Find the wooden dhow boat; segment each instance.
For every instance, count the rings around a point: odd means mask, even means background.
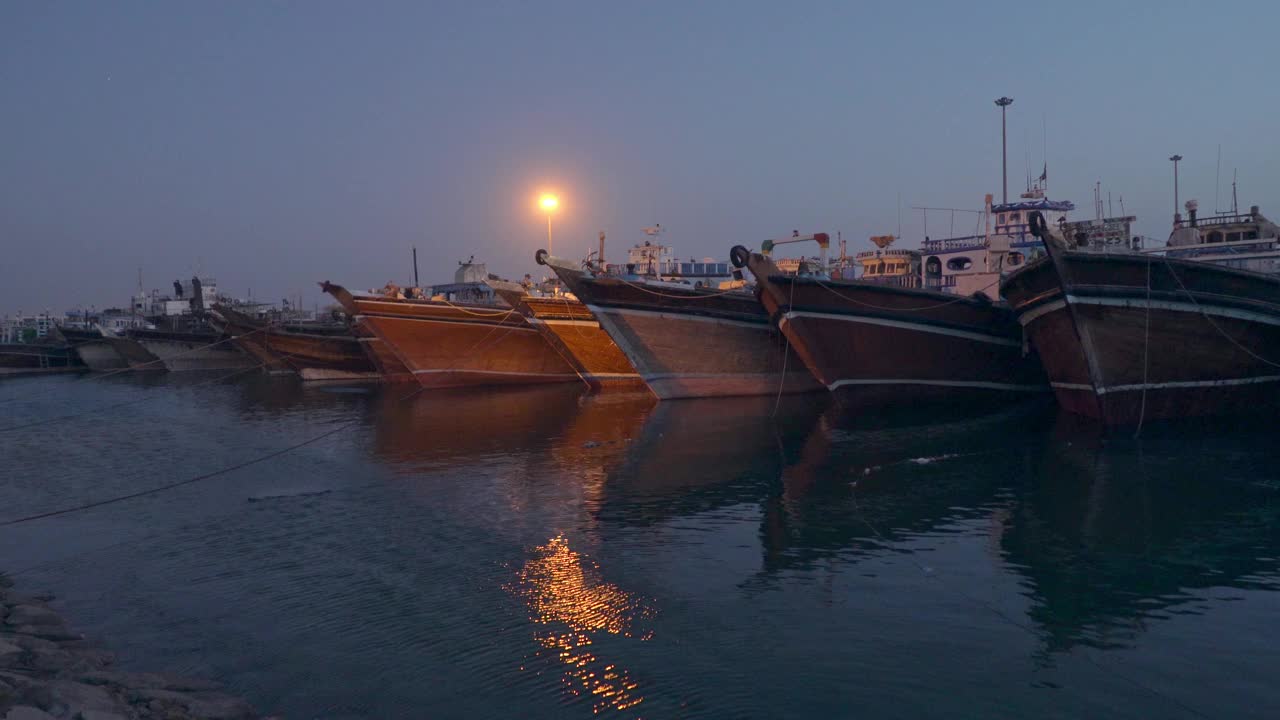
[[[627,391],[644,390],[646,386],[637,371],[584,304],[567,294],[551,295],[531,295],[525,286],[512,282],[500,280],[486,280],[504,302],[517,310],[541,333],[545,340],[563,356],[593,391],[610,390]]]
[[[125,369],[129,367],[127,360],[116,351],[111,342],[97,327],[83,328],[59,327],[53,331],[64,340],[68,348],[73,351],[90,371],[103,372]]]
[[[338,301],[351,318],[370,332],[387,347],[424,388],[549,383],[578,381],[578,375],[572,366],[544,340],[539,332],[515,309],[492,305],[351,293],[345,288],[325,281],[320,286]]]
[[[1197,220],[1195,203],[1188,203],[1189,221],[1178,218],[1166,248],[1136,249],[1136,245],[1092,247],[1085,234],[1066,222],[1052,228],[1040,215],[1033,220],[1049,251],[1048,257],[1008,276],[1001,285],[1044,364],[1059,404],[1069,411],[1101,420],[1106,425],[1137,425],[1146,420],[1205,416],[1275,407],[1280,397],[1280,277],[1222,264],[1235,262],[1241,258],[1214,246],[1213,234],[1223,228]],[[1240,240],[1276,242],[1277,228],[1254,209]],[[1197,249],[1213,260],[1187,259],[1194,258]]]
[[[164,363],[155,355],[142,346],[138,341],[120,332],[100,326],[99,331],[115,352],[124,360],[131,371],[162,372],[166,370]]]
[[[858,406],[917,401],[999,403],[1022,399],[1048,389],[1038,361],[1024,350],[1020,328],[1010,307],[981,294],[961,295],[920,288],[919,257],[901,256],[869,260],[881,272],[855,280],[832,280],[824,274],[829,238],[827,234],[765,242],[759,254],[738,245],[730,251],[734,265],[748,268],[757,279],[756,295],[814,377],[843,401]],[[812,272],[783,273],[769,254],[777,244],[815,240],[821,249],[818,265]],[[891,236],[876,238],[883,254],[894,240]],[[986,278],[992,285],[999,277],[998,260]],[[900,268],[886,274],[885,267]]]
[[[232,370],[253,368],[257,364],[253,358],[239,350],[231,341],[230,337],[211,330],[204,325],[183,330],[133,328],[125,332],[126,337],[138,343],[145,350],[156,357],[166,370],[172,372],[210,370]]]
[[[359,341],[346,326],[318,324],[293,324],[275,325],[226,306],[216,306],[211,313],[240,348],[274,370],[283,367],[293,370],[304,380],[378,380],[380,375]]]
[[[822,388],[788,348],[762,307],[748,291],[738,288],[721,290],[694,284],[661,281],[662,274],[643,275],[601,272],[600,268],[557,258],[539,250],[536,261],[551,268],[577,298],[582,301],[655,395],[662,399],[701,397],[765,395],[816,391]]]

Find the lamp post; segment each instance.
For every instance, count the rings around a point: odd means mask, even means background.
[[[1007,183],[1007,143],[1006,120],[1006,108],[1014,101],[1011,97],[1003,96],[995,100],[995,104],[1001,108],[1002,124],[1002,202],[1008,204]]]
[[[1175,222],[1180,214],[1178,184],[1178,164],[1183,158],[1181,155],[1175,154],[1168,159],[1173,162],[1174,174],[1174,189],[1175,211]]]
[[[543,194],[538,201],[541,208],[547,215],[547,254],[552,255],[552,215],[559,205],[559,200],[554,194]]]

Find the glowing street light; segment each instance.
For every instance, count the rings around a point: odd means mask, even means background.
[[[555,194],[545,193],[539,199],[539,205],[543,211],[547,214],[547,254],[552,255],[552,214],[559,208],[559,199]]]

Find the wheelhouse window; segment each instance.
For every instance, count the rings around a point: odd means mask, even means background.
[[[966,257],[959,257],[948,260],[947,265],[947,269],[954,271],[960,271],[970,269],[973,264],[971,259]]]

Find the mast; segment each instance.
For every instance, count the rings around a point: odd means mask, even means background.
[[[1008,203],[1007,184],[1007,138],[1006,109],[1014,100],[1006,96],[996,99],[995,104],[1001,108],[1002,128],[1002,196],[1004,205]]]

